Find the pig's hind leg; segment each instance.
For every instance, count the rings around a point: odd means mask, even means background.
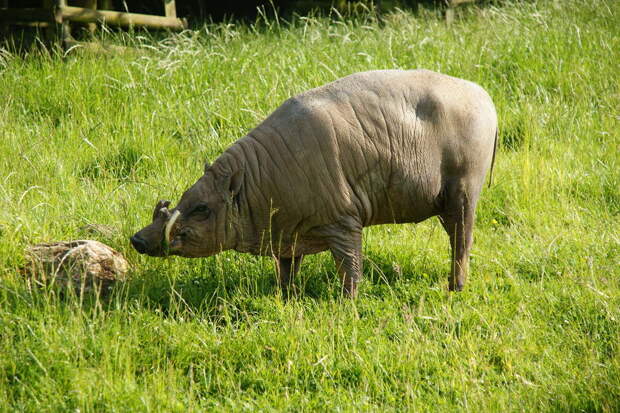
[[[462,179],[448,182],[445,188],[442,211],[440,214],[440,220],[449,237],[452,251],[451,268],[449,280],[449,291],[462,291],[468,276],[470,251],[473,241],[473,229],[475,218],[475,209],[480,190],[475,188],[467,184],[466,180]]]

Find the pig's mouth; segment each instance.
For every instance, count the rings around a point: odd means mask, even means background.
[[[154,257],[165,257],[169,255],[177,255],[180,246],[175,240],[171,240],[173,229],[181,213],[178,209],[171,213],[165,208],[161,208],[158,220],[168,215],[169,218],[163,223],[163,227],[160,231],[158,236],[153,237],[154,235],[152,227],[159,224],[155,222],[150,226],[145,228],[133,235],[130,239],[131,244],[138,253],[148,255]]]

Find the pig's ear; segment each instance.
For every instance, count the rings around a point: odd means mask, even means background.
[[[219,178],[218,183],[219,189],[228,196],[234,197],[239,193],[241,186],[243,182],[243,169],[238,169],[231,173],[227,173]]]
[[[241,169],[236,170],[231,176],[230,180],[229,189],[233,196],[236,196],[239,192],[242,184],[243,178],[243,170]]]
[[[211,166],[208,160],[206,162],[205,160],[204,170],[204,174],[206,174],[208,170]]]

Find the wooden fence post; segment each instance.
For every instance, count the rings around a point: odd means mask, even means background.
[[[449,25],[452,24],[455,18],[455,8],[460,4],[468,3],[472,3],[476,1],[477,0],[445,0],[447,7],[445,14],[446,23]]]
[[[84,0],[84,5],[83,7],[95,10],[97,9],[97,0]],[[94,34],[95,30],[96,30],[97,24],[93,22],[94,23],[87,23],[86,27],[88,31],[92,34]]]
[[[162,0],[164,1],[165,15],[166,17],[170,17],[175,18],[177,17],[175,0]]]
[[[63,9],[67,7],[67,0],[56,0],[55,15],[56,22],[60,29],[61,42],[64,49],[65,48],[69,47],[74,41],[71,34],[71,27],[69,21],[64,19],[62,14]]]

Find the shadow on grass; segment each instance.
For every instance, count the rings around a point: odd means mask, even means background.
[[[2,288],[3,302],[9,311],[35,307],[42,312],[72,313],[79,310],[85,314],[144,311],[166,318],[204,319],[219,325],[232,325],[259,318],[272,319],[277,317],[278,301],[285,305],[290,302],[302,305],[342,300],[341,284],[329,252],[307,257],[295,282],[298,289],[296,294],[290,297],[283,297],[278,287],[273,263],[270,259],[244,255],[224,253],[216,257],[200,260],[181,260],[149,262],[149,268],[131,273],[126,281],[115,285],[109,293],[100,297],[94,292],[80,294],[72,290],[68,292],[57,286],[34,286],[18,280],[8,288]],[[408,303],[437,283],[443,283],[445,274],[437,266],[430,265],[423,271],[414,265],[403,263],[403,257],[398,258],[389,252],[367,251],[364,263],[364,271],[359,299],[401,296]]]
[[[337,300],[341,298],[340,280],[336,273],[334,264],[329,254],[325,253],[307,258],[295,281],[297,292],[289,297],[283,297],[277,284],[275,271],[271,260],[257,257],[243,256],[244,263],[239,264],[226,258],[201,260],[170,276],[163,267],[134,273],[124,285],[116,287],[109,302],[113,305],[114,301],[133,302],[147,310],[160,312],[166,316],[175,317],[183,312],[214,320],[236,321],[245,314],[254,315],[262,308],[265,300],[281,299],[285,301],[322,301]],[[431,285],[444,282],[445,275],[441,268],[429,267],[424,271],[406,264],[404,271],[393,256],[386,254],[370,252],[365,258],[362,291],[364,295],[379,296],[389,295],[394,291],[411,288],[425,290]]]

